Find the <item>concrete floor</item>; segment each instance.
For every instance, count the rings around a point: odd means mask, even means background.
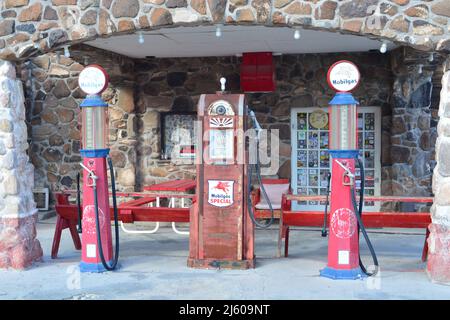
[[[188,236],[175,234],[170,228],[163,228],[153,235],[133,235],[121,233],[120,270],[99,274],[80,274],[77,270],[80,252],[74,250],[68,230],[64,230],[58,260],[49,258],[55,222],[55,218],[38,222],[38,235],[44,251],[44,261],[25,271],[0,270],[0,299],[450,299],[450,286],[431,283],[424,270],[424,265],[420,260],[425,230],[410,229],[406,230],[383,229],[371,232],[370,236],[377,252],[381,267],[381,277],[350,281],[336,281],[319,277],[317,272],[326,265],[327,239],[320,236],[320,231],[308,229],[294,230],[291,233],[290,258],[275,259],[277,230],[257,230],[256,238],[257,269],[243,271],[229,270],[198,270],[185,267],[188,250]],[[363,248],[363,260],[370,262],[367,251]]]

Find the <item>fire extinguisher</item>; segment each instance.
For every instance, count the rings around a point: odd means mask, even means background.
[[[248,198],[247,204],[248,206],[249,215],[253,223],[258,227],[262,229],[266,229],[270,227],[274,222],[274,211],[271,202],[269,198],[262,182],[259,153],[260,133],[262,129],[259,123],[256,118],[255,114],[252,110],[248,109],[248,114],[252,121],[253,127],[256,131],[256,164],[248,164],[247,186]],[[265,223],[261,223],[257,221],[254,214],[251,196],[252,188],[252,183],[253,167],[254,167],[262,195],[268,204],[271,215],[269,222]]]
[[[116,190],[114,170],[111,158],[108,155],[107,160],[109,168],[111,180],[111,184],[113,205],[114,218],[115,240],[115,252],[111,264],[108,264],[106,261],[103,250],[100,227],[99,211],[98,206],[98,196],[97,187],[96,183],[97,177],[94,172],[93,172],[87,168],[81,163],[81,165],[88,173],[92,181],[92,185],[93,189],[94,197],[95,219],[96,231],[99,255],[103,266],[106,270],[111,271],[116,269],[118,263],[120,247],[119,234],[118,211],[117,207]],[[79,174],[77,180],[77,195],[78,215],[79,223],[78,232],[82,231],[81,230],[81,205],[79,187]]]

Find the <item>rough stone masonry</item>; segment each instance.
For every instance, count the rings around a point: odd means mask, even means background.
[[[343,1],[319,0],[150,0],[5,0],[1,6],[0,37],[0,59],[12,60],[23,59],[53,50],[65,44],[72,44],[116,34],[129,33],[142,29],[155,29],[167,26],[188,25],[192,26],[218,24],[238,25],[291,26],[336,31],[345,33],[375,36],[426,51],[450,51],[450,40],[447,35],[449,31],[450,4],[448,0],[421,1],[405,0],[347,0]]]
[[[428,240],[429,252],[427,271],[431,279],[438,282],[450,283],[450,57],[446,63],[444,75],[442,81],[441,99],[439,109],[440,120],[438,126],[438,138],[436,144],[436,155],[437,165],[434,170],[433,181],[433,191],[435,196],[433,205],[431,209],[432,219],[432,223],[429,227],[430,237]]]
[[[37,212],[32,192],[34,169],[26,153],[28,148],[27,137],[27,130],[25,122],[25,115],[24,98],[21,81],[16,79],[15,67],[12,63],[0,60],[0,268],[11,267],[17,269],[27,268],[32,262],[41,259],[42,251],[40,244],[36,237],[35,221],[37,217]]]

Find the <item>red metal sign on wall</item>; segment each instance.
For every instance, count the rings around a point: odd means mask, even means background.
[[[273,60],[272,52],[257,52],[255,53],[243,53],[241,68],[241,90],[244,92],[271,92],[275,91],[275,66]]]

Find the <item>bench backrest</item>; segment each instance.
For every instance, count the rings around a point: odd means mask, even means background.
[[[66,205],[70,204],[69,199],[69,194],[64,193],[62,192],[58,192],[60,193],[55,193],[55,195],[56,203],[60,205]]]

